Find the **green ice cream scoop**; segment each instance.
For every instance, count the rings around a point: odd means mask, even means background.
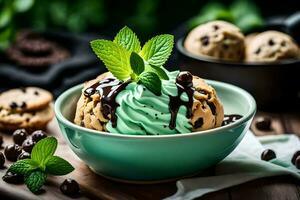
[[[125,90],[121,91],[116,97],[116,101],[119,105],[116,110],[117,122],[116,127],[113,127],[110,120],[106,125],[107,132],[134,135],[163,135],[170,134],[187,133],[191,132],[192,128],[190,121],[186,116],[187,109],[184,105],[180,106],[176,119],[176,125],[174,129],[170,129],[169,126],[171,118],[169,107],[170,96],[177,96],[178,92],[175,82],[179,71],[169,72],[169,80],[162,80],[162,95],[156,96],[143,85],[133,82],[128,85]],[[188,96],[184,91],[181,96],[182,101],[188,101]]]

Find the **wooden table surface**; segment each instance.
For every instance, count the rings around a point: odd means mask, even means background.
[[[140,199],[143,200],[150,200],[161,199],[170,196],[176,192],[176,182],[150,185],[134,185],[115,182],[106,179],[91,172],[69,148],[61,137],[60,133],[55,120],[48,127],[49,135],[53,135],[59,139],[59,147],[56,153],[65,158],[75,166],[75,171],[64,177],[53,177],[49,178],[47,184],[44,186],[45,192],[39,195],[34,195],[28,191],[24,185],[14,185],[8,184],[0,180],[0,199],[44,199],[48,200],[63,199],[71,199],[61,194],[59,190],[60,183],[67,177],[73,178],[79,182],[82,190],[82,195],[75,199],[85,199],[130,200]],[[273,177],[260,179],[212,193],[206,195],[197,199],[206,200],[213,200],[217,199],[228,200],[236,200],[240,199],[247,200],[282,200],[280,199],[300,200],[300,182],[286,175],[281,177]],[[258,112],[251,127],[252,131],[257,135],[286,134],[296,134],[300,136],[300,114],[294,113],[272,113]],[[260,131],[255,128],[255,119],[260,116],[272,116],[272,131],[264,132]],[[12,139],[10,135],[2,134],[4,138],[4,145],[12,143]],[[6,170],[1,169],[0,176],[2,177]],[[213,171],[208,172],[213,174]]]

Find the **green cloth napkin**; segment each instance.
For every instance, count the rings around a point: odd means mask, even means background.
[[[256,179],[266,177],[282,175],[290,175],[299,179],[300,179],[299,170],[290,162],[294,152],[300,149],[300,142],[297,136],[290,134],[289,135],[267,136],[255,137],[252,132],[248,131],[244,138],[234,151],[216,166],[215,176],[191,178],[177,181],[177,192],[173,195],[165,199],[168,200],[190,200],[208,193],[220,190]],[[276,152],[277,158],[268,162],[260,160],[260,155],[264,149],[271,149]]]

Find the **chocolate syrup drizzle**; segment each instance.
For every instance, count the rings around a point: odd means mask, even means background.
[[[116,110],[119,105],[116,101],[116,96],[123,90],[124,90],[129,83],[129,81],[125,82],[119,80],[115,78],[108,78],[106,79],[96,83],[89,87],[89,88],[85,89],[84,94],[86,97],[90,97],[97,92],[100,94],[101,98],[101,111],[103,115],[106,119],[109,119],[109,114],[111,115],[111,119],[112,127],[116,127],[117,123],[117,121]]]
[[[223,118],[222,126],[224,126],[234,122],[237,121],[237,120],[242,118],[243,116],[236,114],[232,114],[228,115],[224,115],[224,120]]]
[[[181,105],[183,105],[187,108],[186,117],[189,118],[191,117],[192,113],[193,98],[194,90],[192,80],[193,79],[192,75],[188,72],[180,72],[177,77],[176,80],[176,84],[178,91],[178,92],[177,96],[173,96],[169,95],[170,100],[169,103],[169,108],[171,115],[171,119],[169,125],[169,129],[174,129],[176,126],[176,120],[179,109]],[[183,92],[186,92],[189,100],[186,102],[182,100],[180,98]]]

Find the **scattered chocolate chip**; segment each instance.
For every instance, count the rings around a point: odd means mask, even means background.
[[[29,153],[31,153],[33,146],[34,148],[35,143],[31,138],[27,138],[23,143],[22,146],[23,150]]]
[[[13,173],[9,171],[2,177],[3,181],[4,181],[11,184],[20,184],[24,182],[24,180],[23,176]]]
[[[284,46],[282,47],[286,46],[286,42],[284,41],[282,41],[281,44],[281,46]]]
[[[18,129],[14,131],[12,137],[13,135],[13,140],[15,144],[22,145],[22,144],[27,137],[28,134],[27,133],[25,129]]]
[[[193,81],[192,83],[193,78],[192,74],[190,72],[186,71],[183,71],[179,73],[176,78],[176,83],[177,83],[185,87],[192,87],[193,85]]]
[[[270,131],[271,129],[271,122],[272,122],[270,117],[260,117],[256,119],[255,124],[256,128],[263,131]]]
[[[274,151],[270,149],[267,149],[263,151],[261,155],[261,160],[268,161],[273,159],[276,158],[276,155]]]
[[[200,40],[203,46],[207,46],[209,43],[209,37],[208,36],[204,36],[200,38]]]
[[[11,109],[16,109],[18,106],[16,102],[11,102],[9,106],[10,106]]]
[[[38,141],[47,137],[46,133],[45,132],[41,130],[38,130],[33,132],[31,138],[32,136],[32,141],[37,143]]]
[[[40,92],[36,91],[35,90],[34,95],[38,96],[40,94],[38,93]]]
[[[74,196],[79,194],[80,190],[79,184],[74,180],[72,179],[67,179],[60,185],[60,189],[62,193],[68,196]]]
[[[3,153],[1,151],[0,154],[0,168],[3,168],[5,163],[5,157]]]
[[[22,108],[26,108],[27,106],[26,102],[24,101],[23,101],[20,107]]]
[[[25,151],[23,151],[18,157],[17,159],[20,160],[27,159],[31,158],[31,154]]]
[[[271,38],[268,42],[269,45],[272,46],[275,44],[273,40]]]
[[[300,156],[298,156],[295,161],[295,165],[297,169],[300,169]]]
[[[261,49],[259,47],[255,52],[255,54],[259,54],[261,51]]]
[[[27,124],[30,120],[30,118],[26,118],[26,119]]]
[[[157,112],[156,114],[155,112],[155,116],[158,116]]]
[[[200,118],[199,118],[195,121],[194,125],[194,129],[195,127],[197,129],[202,127],[204,122],[202,117]]]
[[[11,145],[6,146],[4,150],[4,152],[6,159],[10,161],[15,162],[20,154],[22,153],[22,149],[19,145],[15,144],[11,144]]]
[[[167,125],[163,125],[164,128],[167,128]]]
[[[296,158],[299,156],[300,156],[300,151],[296,151],[293,156],[291,162],[295,165]]]

